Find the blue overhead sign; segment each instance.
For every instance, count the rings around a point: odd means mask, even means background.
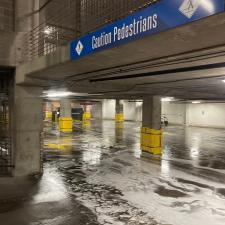
[[[162,0],[157,3],[152,4],[146,8],[138,12],[132,14],[122,19],[110,24],[71,42],[71,59],[75,60],[79,58],[105,49],[114,47],[135,40],[173,28],[210,16],[224,11],[224,0]]]

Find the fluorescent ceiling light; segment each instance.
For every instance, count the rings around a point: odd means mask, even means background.
[[[202,5],[205,9],[206,10],[211,13],[215,12],[215,8],[212,2],[213,1],[207,0],[201,0]]]
[[[53,27],[47,26],[46,26],[43,32],[47,35],[51,35],[49,34],[53,33]]]
[[[175,100],[174,97],[164,97],[166,98],[161,98],[161,101],[164,102],[170,102]]]
[[[45,91],[43,92],[43,96],[49,98],[58,98],[62,97],[75,96],[80,97],[84,96],[88,96],[88,93],[77,93],[71,92],[64,90],[48,90],[50,91]]]
[[[50,93],[46,93],[46,96],[50,98],[59,97],[65,97],[73,95],[73,93],[71,92],[48,92]]]
[[[45,34],[49,35],[51,33],[49,29],[45,29],[44,32]]]
[[[200,104],[202,102],[198,101],[192,101],[192,104]]]

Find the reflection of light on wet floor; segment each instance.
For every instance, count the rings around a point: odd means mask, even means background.
[[[134,150],[134,156],[137,158],[141,158],[142,152],[140,148],[140,143],[136,143],[136,146],[135,144],[133,148]]]
[[[158,220],[166,223],[164,224],[185,225],[195,224],[214,225],[220,225],[224,224],[224,195],[218,194],[218,188],[223,188],[224,182],[220,182],[220,185],[209,180],[215,174],[207,169],[207,181],[200,176],[206,174],[206,170],[201,170],[200,166],[191,165],[201,160],[206,156],[210,159],[212,154],[215,154],[215,143],[219,146],[217,149],[224,156],[224,134],[216,130],[212,130],[214,138],[212,141],[212,134],[196,128],[190,128],[166,127],[167,131],[164,134],[164,146],[162,159],[152,157],[139,160],[141,153],[140,149],[139,128],[137,124],[125,122],[123,132],[115,132],[114,125],[114,121],[104,121],[91,128],[91,132],[73,133],[73,145],[77,149],[73,152],[75,169],[71,169],[70,176],[77,179],[84,179],[89,183],[112,185],[123,191],[125,199],[137,206],[139,206]],[[49,176],[45,176],[45,180],[42,185],[53,186],[57,186],[51,189],[40,187],[39,193],[35,199],[37,201],[44,201],[48,198],[52,201],[58,198],[66,198],[67,193],[61,176],[56,174],[56,180],[59,179],[62,183],[58,186],[54,184],[54,178],[50,185],[48,182]],[[88,201],[93,201],[93,193],[89,192],[85,201],[89,207],[90,205]],[[159,185],[164,195],[154,191]],[[180,197],[174,196],[170,193],[181,193]],[[98,210],[102,210],[103,217],[104,215],[104,204]],[[62,143],[57,140],[53,143]],[[51,173],[47,167],[46,172]],[[218,160],[222,161],[224,157],[222,157]],[[116,140],[120,140],[119,145]],[[221,179],[225,178],[221,174]],[[68,172],[69,168],[64,170]],[[51,193],[49,197],[47,193]]]
[[[192,147],[190,151],[190,155],[192,159],[196,159],[199,155],[199,149],[196,147]]]
[[[89,120],[84,120],[82,123],[82,129],[88,131],[91,129],[91,121]]]
[[[66,154],[70,154],[72,153],[73,145],[73,139],[71,135],[63,137],[59,137],[55,140],[47,141],[44,143],[44,149],[47,150],[59,150],[61,153]]]
[[[165,178],[170,176],[170,160],[169,162],[170,154],[170,148],[167,146],[165,146],[164,149],[161,162],[161,177],[164,177]]]
[[[43,202],[53,202],[65,199],[67,198],[67,190],[62,177],[60,173],[56,170],[58,169],[53,169],[45,168],[45,171],[43,176],[39,184],[39,190],[37,194],[33,196],[33,203],[35,204]]]
[[[90,165],[96,165],[100,164],[101,156],[102,152],[101,154],[101,151],[95,150],[87,150],[89,151],[84,151],[83,154],[83,161]]]
[[[199,164],[199,147],[201,143],[200,144],[200,139],[199,135],[192,138],[192,147],[190,149],[190,157],[192,160],[192,162],[194,166],[198,166]]]
[[[45,145],[45,148],[50,149],[56,149],[61,150],[65,150],[65,145],[61,144],[48,143],[46,147]]]
[[[162,160],[161,163],[161,177],[167,178],[170,177],[170,162],[166,160]]]

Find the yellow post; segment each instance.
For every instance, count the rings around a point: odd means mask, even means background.
[[[46,111],[45,114],[45,119],[47,120],[51,120],[52,118],[52,112],[50,111]]]
[[[116,113],[115,116],[115,122],[123,122],[124,121],[124,117],[123,113]]]
[[[73,121],[71,117],[65,118],[67,117],[60,117],[59,120],[59,127],[61,132],[68,133],[72,132],[73,128]]]
[[[82,117],[83,121],[88,120],[92,119],[91,118],[91,113],[89,112],[84,112],[83,115],[83,119]]]
[[[162,139],[163,135],[163,131],[162,129],[160,130],[151,129],[146,127],[142,127],[141,132],[141,150],[147,152],[151,153],[152,154],[161,155],[162,153],[162,146],[163,141]]]

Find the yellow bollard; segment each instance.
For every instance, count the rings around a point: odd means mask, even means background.
[[[86,120],[90,120],[91,118],[91,113],[89,112],[85,112],[84,111],[82,120],[85,121]]]
[[[59,128],[61,132],[68,133],[72,132],[73,128],[73,121],[71,117],[65,118],[67,117],[60,117],[59,120]]]
[[[115,114],[115,121],[118,122],[123,122],[124,121],[124,117],[123,113],[117,113],[119,114]]]
[[[162,138],[163,134],[163,130],[162,129],[160,130],[151,129],[151,128],[142,127],[141,132],[141,150],[147,152],[152,153],[150,154],[161,155],[162,153],[162,145],[163,141]]]

